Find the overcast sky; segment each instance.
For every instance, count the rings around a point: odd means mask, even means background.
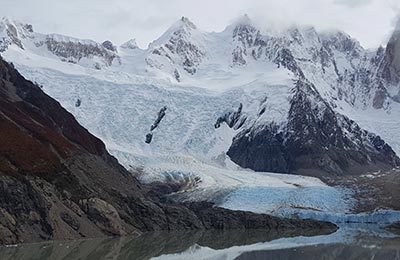
[[[400,12],[400,0],[0,0],[0,16],[5,16],[33,24],[36,31],[47,33],[56,33],[102,41],[108,39],[119,45],[131,38],[136,38],[141,47],[146,47],[148,43],[162,34],[171,24],[182,16],[188,16],[201,30],[212,31],[221,31],[238,16],[247,14],[258,23],[266,27],[274,25],[288,25],[295,23],[315,26],[321,29],[337,28],[345,31],[360,41],[363,46],[370,48],[376,47],[386,42],[395,24],[395,18]]]

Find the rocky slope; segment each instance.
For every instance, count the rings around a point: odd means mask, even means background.
[[[274,217],[243,212],[236,212],[215,208],[210,205],[194,204],[188,207],[174,204],[163,204],[146,196],[146,191],[131,174],[118,164],[117,160],[107,152],[103,143],[78,124],[74,117],[60,106],[61,105],[42,92],[40,87],[24,79],[12,66],[0,59],[0,219],[0,244],[20,243],[54,239],[72,239],[113,235],[139,234],[145,231],[163,230],[263,228],[269,230],[278,228],[283,230],[298,227],[304,231],[310,227],[319,230],[332,231],[336,227],[328,223],[309,221],[283,220]]]
[[[306,175],[313,175],[321,177],[326,176],[364,173],[368,171],[387,170],[400,165],[400,160],[390,146],[379,137],[360,128],[357,123],[342,115],[335,113],[329,105],[321,97],[312,84],[299,80],[295,87],[286,124],[283,128],[273,123],[262,127],[251,125],[240,132],[234,139],[232,144],[227,153],[232,160],[243,167],[266,172],[282,172]]]
[[[396,101],[400,102],[400,19],[398,24],[393,34],[388,43],[384,54],[381,60],[381,63],[379,69],[379,75],[382,80],[384,85],[388,85],[389,87],[394,88],[393,97]],[[387,95],[391,95],[386,93],[385,93]]]
[[[166,229],[169,225],[166,215],[161,208],[144,197],[137,181],[107,152],[103,143],[78,124],[72,115],[67,112],[55,101],[42,92],[39,87],[26,80],[11,66],[1,60],[0,69],[1,73],[0,110],[0,191],[1,195],[0,206],[0,243],[28,242],[52,239],[69,239],[83,237],[92,237],[104,235],[124,235],[151,229]]]

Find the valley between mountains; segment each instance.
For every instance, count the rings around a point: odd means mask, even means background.
[[[336,222],[372,222],[387,225],[400,220],[400,168],[400,24],[396,27],[388,44],[375,50],[364,49],[357,40],[341,31],[318,31],[312,27],[301,26],[279,30],[261,31],[247,15],[239,18],[222,32],[204,32],[184,16],[145,49],[140,49],[132,39],[118,47],[108,40],[102,43],[60,35],[39,33],[30,25],[4,18],[0,21],[0,53],[5,60],[12,63],[25,78],[33,82],[74,116],[79,123],[104,142],[108,152],[144,185],[154,185],[158,190],[168,194],[168,199],[184,203],[207,201],[226,209],[250,211],[284,217],[312,218]]]

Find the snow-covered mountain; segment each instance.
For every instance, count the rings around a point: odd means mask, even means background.
[[[148,65],[167,72],[174,75],[178,82],[180,79],[180,74],[179,69],[183,69],[187,73],[192,75],[196,73],[196,68],[200,65],[206,54],[205,48],[202,44],[205,37],[189,19],[185,17],[183,17],[178,21],[158,39],[149,45],[150,52],[149,56],[146,60]]]
[[[119,58],[111,42],[107,41],[101,44],[91,40],[83,40],[56,34],[42,34],[34,32],[32,25],[16,22],[6,18],[2,18],[0,22],[0,51],[2,52],[7,51],[10,46],[16,46],[21,49],[41,56],[58,58],[61,61],[88,66],[99,69],[103,66],[111,66],[112,64],[119,63]]]
[[[301,26],[278,30],[261,30],[246,16],[242,16],[221,32],[204,32],[183,16],[145,49],[140,49],[132,39],[118,47],[108,41],[100,43],[63,36],[36,33],[30,25],[3,19],[0,25],[0,50],[3,57],[14,64],[23,75],[42,86],[45,91],[76,116],[79,122],[104,141],[109,151],[128,168],[145,172],[140,178],[144,181],[165,180],[182,182],[198,187],[195,193],[202,197],[244,186],[253,188],[274,178],[276,185],[287,185],[282,176],[256,175],[243,169],[289,173],[327,177],[390,169],[399,166],[400,141],[399,64],[399,34],[397,29],[387,47],[374,50],[365,50],[357,40],[340,31],[321,32],[312,27]],[[326,191],[322,200],[307,206],[322,209],[348,207],[334,203],[327,197],[338,191]],[[297,200],[294,194],[287,203],[291,205]]]
[[[367,126],[362,118],[372,111],[386,118],[393,117],[399,109],[398,98],[398,53],[398,31],[395,32],[386,49],[380,48],[376,51],[366,50],[354,39],[342,32],[318,32],[312,27],[294,27],[279,31],[260,31],[245,14],[220,33],[202,31],[187,18],[183,16],[145,50],[139,49],[134,39],[116,47],[109,40],[102,43],[51,34],[34,33],[32,26],[2,18],[0,26],[2,51],[4,56],[24,68],[28,76],[43,85],[48,92],[63,103],[67,100],[76,99],[64,105],[71,108],[88,128],[109,140],[109,146],[133,147],[139,154],[145,151],[162,155],[166,152],[187,153],[203,160],[214,160],[225,153],[236,163],[243,167],[261,171],[294,172],[309,174],[314,171],[336,174],[395,167],[400,162],[391,147],[400,150],[394,130],[377,131],[379,122]],[[81,112],[87,104],[94,111],[101,103],[89,103],[92,95],[78,92],[89,92],[91,81],[107,85],[111,82],[131,85],[150,96],[151,102],[141,94],[132,95],[129,99],[142,105],[135,108],[137,118],[131,118],[131,126],[141,130],[133,137],[126,134],[116,135],[115,126],[126,132],[126,123],[119,123],[104,117],[107,111],[97,111],[99,119],[89,120],[93,114]],[[75,86],[70,94],[65,92],[73,77],[68,75],[59,86],[50,85],[49,68],[59,73],[83,75],[86,88]],[[114,94],[117,100],[124,99],[128,87],[120,87]],[[152,127],[158,112],[164,107],[166,116],[160,119],[156,127]],[[128,106],[112,112],[117,116],[122,116],[133,107]],[[36,62],[47,69],[37,70],[37,66]],[[148,143],[144,142],[145,136],[151,137]],[[119,106],[111,102],[109,106]],[[395,121],[392,127],[397,130]]]
[[[217,201],[220,205],[234,209],[254,209],[259,212],[285,215],[285,212],[298,212],[300,208],[314,212],[345,213],[353,210],[352,192],[338,187],[329,187],[316,178],[275,174],[264,171],[327,177],[391,169],[399,165],[400,143],[399,62],[398,29],[386,47],[368,51],[346,33],[337,31],[321,32],[311,27],[293,27],[282,30],[261,30],[246,15],[238,19],[221,32],[204,32],[184,16],[145,49],[139,48],[133,38],[119,47],[109,41],[101,43],[64,36],[38,33],[29,25],[3,18],[0,23],[0,51],[2,56],[9,61],[27,78],[41,86],[45,92],[60,102],[80,123],[105,142],[108,150],[126,167],[136,173],[142,173],[138,177],[145,182],[161,181],[176,182],[185,187],[185,193],[179,193],[180,199]]]

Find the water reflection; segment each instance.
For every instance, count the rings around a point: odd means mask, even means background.
[[[272,250],[249,251],[242,254],[234,260],[261,260],[269,259],[292,260],[318,260],[322,259],[327,260],[344,260],[348,259],[365,260],[369,259],[378,260],[396,260],[400,259],[400,239],[377,239],[374,243],[368,244],[341,244],[319,245],[291,248]]]
[[[97,239],[92,240],[25,245],[9,248],[0,248],[0,260],[125,260],[136,259],[141,260],[154,258],[165,259],[238,259],[242,260],[253,259],[366,259],[400,259],[400,239],[393,237],[383,237],[379,234],[351,229],[342,228],[341,230],[331,235],[311,237],[294,237],[295,231],[287,234],[258,231],[205,232],[163,233],[153,233],[134,238]],[[314,235],[311,230],[309,235]]]
[[[136,259],[149,259],[157,256],[180,253],[190,248],[195,245],[201,247],[207,247],[215,249],[223,249],[235,246],[249,245],[251,244],[270,241],[285,236],[293,236],[297,232],[283,234],[258,230],[260,231],[202,232],[154,233],[145,234],[139,237],[131,238],[99,239],[65,242],[57,242],[40,244],[22,245],[12,248],[0,248],[0,259],[5,260],[72,260],[79,259],[96,260],[111,259],[115,260]],[[309,235],[313,235],[311,230]]]

